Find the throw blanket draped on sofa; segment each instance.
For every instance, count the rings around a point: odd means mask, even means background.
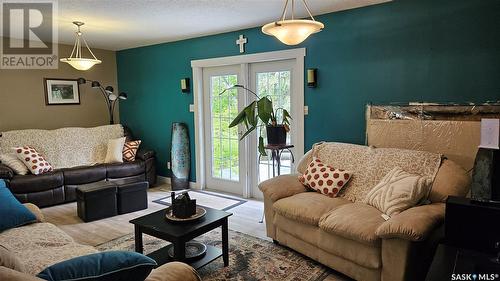
[[[0,153],[13,153],[12,148],[18,146],[23,146],[27,145],[32,146],[40,152],[55,169],[68,168],[78,166],[87,166],[104,162],[107,150],[107,144],[109,139],[119,138],[124,136],[123,126],[119,125],[108,125],[90,128],[83,128],[71,127],[52,130],[42,130],[38,129],[18,130],[3,132],[0,138]]]
[[[340,191],[339,196],[354,202],[358,201],[362,202],[370,190],[390,171],[395,167],[399,167],[408,173],[417,174],[423,176],[430,176],[433,180],[439,169],[442,158],[440,154],[422,151],[388,148],[377,148],[351,144],[330,142],[328,143],[321,143],[314,145],[313,149],[304,156],[297,167],[298,173],[303,173],[313,156],[317,157],[327,164],[336,168],[348,170],[353,172],[353,176],[347,186]]]

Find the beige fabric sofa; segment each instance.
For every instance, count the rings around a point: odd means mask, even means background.
[[[351,170],[354,174],[353,182],[349,183],[336,199],[314,192],[309,192],[298,180],[297,175],[283,175],[263,182],[258,186],[264,195],[265,214],[267,235],[272,239],[346,275],[358,280],[381,280],[385,281],[406,280],[423,280],[433,255],[436,244],[442,236],[442,223],[444,218],[445,202],[448,195],[466,196],[470,183],[470,178],[466,171],[453,162],[424,152],[396,149],[379,149],[363,146],[333,143],[324,143],[307,153],[298,165],[298,172],[303,173],[314,155],[323,161],[338,168]],[[416,173],[416,169],[423,173],[435,173],[432,190],[428,198],[430,204],[413,207],[385,221],[378,210],[362,202],[362,198],[374,185],[366,186],[382,178],[388,170],[392,169],[396,164],[411,173]],[[434,165],[437,158],[437,169],[423,169],[422,165]]]
[[[63,231],[52,224],[44,222],[43,214],[37,206],[29,204],[25,204],[36,216],[38,221],[35,223],[7,230],[0,233],[0,244],[10,252],[8,257],[0,256],[0,280],[5,281],[41,281],[42,279],[35,277],[39,272],[50,265],[72,258],[93,253],[98,252],[94,247],[79,244]],[[194,269],[186,264],[178,262],[171,262],[158,267],[151,272],[146,281],[199,281],[200,279],[198,275]],[[12,259],[12,255],[18,265],[16,269],[23,269],[18,271],[2,266],[2,261]]]

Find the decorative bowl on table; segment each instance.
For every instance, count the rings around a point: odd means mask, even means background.
[[[206,210],[203,208],[199,206],[195,206],[195,212],[194,214],[190,216],[185,218],[181,218],[174,215],[172,206],[171,206],[166,209],[166,213],[165,216],[167,220],[175,222],[189,222],[200,219],[201,218],[206,214]]]

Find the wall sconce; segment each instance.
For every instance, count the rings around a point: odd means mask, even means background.
[[[182,79],[181,80],[181,91],[184,93],[189,93],[190,91],[190,78],[184,78]]]
[[[316,88],[317,86],[317,69],[315,68],[310,68],[312,69],[307,69],[307,86],[311,88]]]

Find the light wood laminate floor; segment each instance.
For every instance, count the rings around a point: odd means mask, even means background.
[[[77,211],[76,202],[45,208],[41,209],[45,217],[47,222],[53,223],[63,230],[80,243],[95,246],[133,232],[133,225],[128,222],[132,219],[165,208],[167,206],[151,202],[169,195],[170,186],[165,184],[153,188],[148,191],[148,198],[149,204],[148,209],[91,222],[85,223],[77,216]],[[229,228],[244,233],[263,239],[267,239],[265,232],[265,223],[259,223],[263,210],[263,202],[251,199],[243,199],[248,201],[247,202],[229,210],[234,215],[229,218]]]

